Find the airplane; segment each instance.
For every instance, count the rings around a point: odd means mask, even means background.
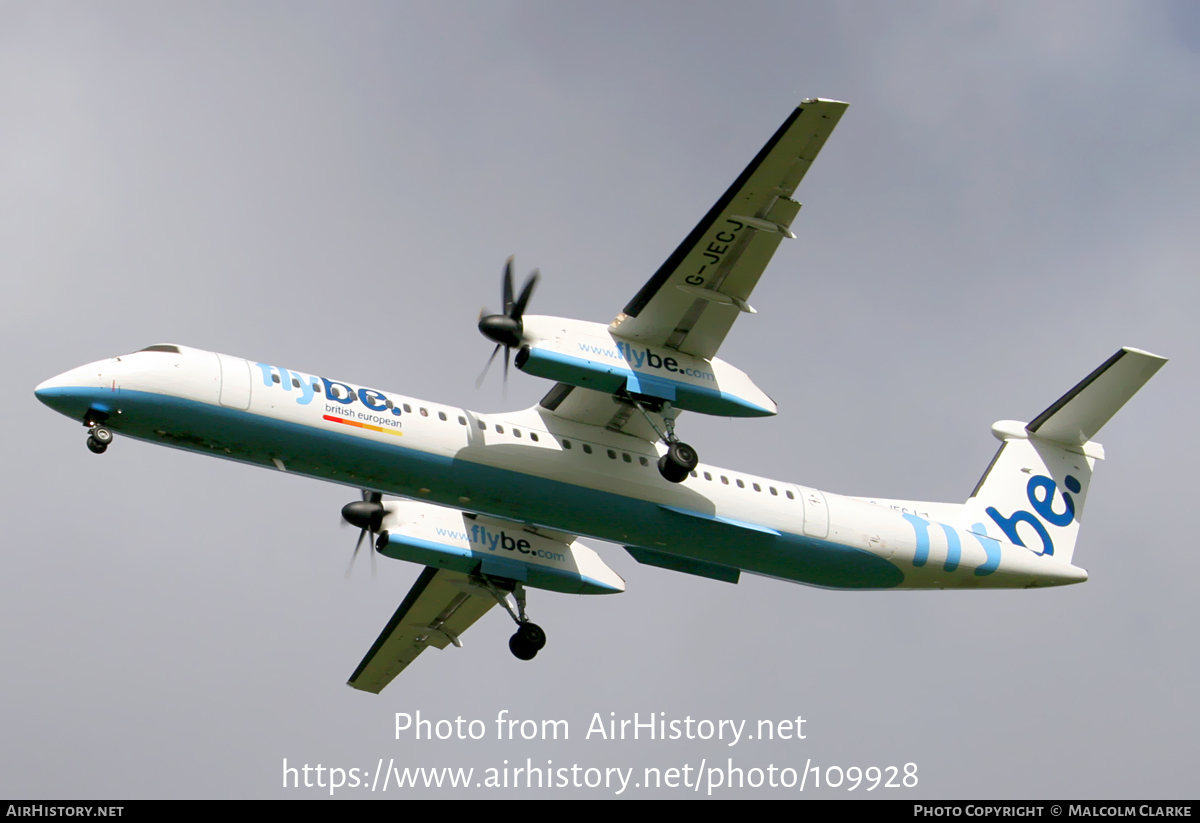
[[[677,434],[680,411],[739,418],[775,415],[778,407],[743,371],[715,356],[736,318],[755,314],[750,294],[801,208],[792,196],[848,105],[837,100],[805,99],[695,227],[610,324],[525,314],[538,274],[515,290],[511,257],[503,272],[501,312],[480,314],[478,329],[494,346],[481,380],[502,348],[504,364],[555,383],[533,408],[496,414],[479,413],[274,365],[174,344],[160,344],[67,371],[36,386],[38,400],[87,427],[87,448],[101,455],[121,436],[359,488],[362,498],[342,507],[343,520],[361,529],[351,562],[368,536],[372,552],[425,567],[348,682],[357,689],[378,694],[427,647],[462,646],[461,634],[498,603],[517,625],[508,645],[515,657],[530,661],[546,645],[546,633],[527,616],[527,588],[579,594],[619,594],[626,584],[580,537],[620,544],[638,563],[734,584],[743,572],[832,589],[935,589],[1036,588],[1084,582],[1088,572],[1072,563],[1075,543],[1094,466],[1105,452],[1092,438],[1166,361],[1161,356],[1123,347],[1030,422],[1000,421],[991,428],[1001,447],[964,504],[846,496],[707,464]]]

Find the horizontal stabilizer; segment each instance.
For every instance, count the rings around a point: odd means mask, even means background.
[[[1131,348],[1123,348],[1027,425],[1027,431],[1040,438],[1057,442],[1082,444],[1092,439],[1102,427],[1166,362],[1166,358]]]

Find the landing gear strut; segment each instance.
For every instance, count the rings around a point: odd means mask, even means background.
[[[655,411],[661,414],[666,429],[665,433],[659,430],[650,416],[650,412],[644,400],[632,395],[627,399],[642,413],[646,420],[667,446],[667,452],[658,460],[658,468],[661,475],[671,483],[682,483],[698,464],[698,453],[689,445],[679,440],[674,431],[674,418],[667,413],[668,404],[664,401],[657,401]]]
[[[546,645],[546,634],[542,628],[528,619],[525,612],[526,597],[523,584],[518,581],[514,583],[512,592],[518,608],[514,610],[505,593],[501,592],[487,577],[483,577],[482,582],[516,622],[518,628],[509,641],[509,647],[514,656],[521,660],[531,660]]]

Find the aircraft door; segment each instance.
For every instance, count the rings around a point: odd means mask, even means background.
[[[219,401],[222,406],[242,410],[248,409],[250,404],[251,386],[250,364],[246,360],[217,353],[221,376]]]
[[[805,534],[812,537],[823,539],[828,537],[829,529],[829,516],[827,503],[822,492],[814,489],[797,489],[803,500],[804,512],[804,520],[803,529]]]

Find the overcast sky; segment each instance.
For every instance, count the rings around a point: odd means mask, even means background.
[[[8,353],[0,571],[0,797],[321,797],[329,789],[283,789],[283,766],[465,768],[536,766],[631,769],[700,767],[917,766],[918,786],[869,793],[894,798],[1196,798],[1196,549],[1185,515],[1195,507],[1200,156],[1200,8],[1192,3],[328,3],[6,3],[0,5],[0,342]],[[83,429],[36,402],[32,387],[67,368],[158,342],[179,342],[486,412],[533,405],[548,384],[516,373],[503,400],[497,376],[473,386],[492,346],[474,328],[480,305],[497,306],[504,258],[544,274],[530,311],[607,323],[650,276],[803,97],[844,99],[851,105],[795,196],[805,205],[751,300],[760,312],[738,321],[720,355],[749,373],[780,405],[774,420],[680,419],[680,431],[707,462],[847,494],[963,502],[994,452],[993,420],[1030,419],[1124,344],[1172,358],[1100,435],[1110,458],[1098,467],[1075,557],[1092,579],[1072,588],[1013,592],[833,592],[748,576],[735,586],[637,565],[619,546],[593,544],[628,583],[624,595],[586,598],[531,591],[529,610],[550,641],[530,664],[509,655],[510,619],[494,609],[453,649],[428,651],[379,697],[350,690],[345,682],[421,570],[382,558],[374,580],[365,562],[343,579],[356,534],[337,523],[354,490],[121,439],[101,458],[85,450]],[[593,715],[631,720],[635,712],[682,720],[804,720],[805,740],[585,740]],[[487,722],[482,741],[394,739],[396,711]],[[569,721],[569,741],[496,741],[495,717]],[[613,797],[603,788],[470,790],[482,797]],[[859,797],[864,790],[746,789],[714,796]],[[623,796],[695,797],[690,789],[630,789]]]

